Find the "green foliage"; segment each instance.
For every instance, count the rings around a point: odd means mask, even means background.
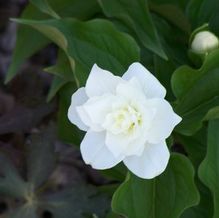
[[[218,146],[219,110],[219,49],[201,57],[195,56],[190,47],[192,41],[196,32],[207,29],[219,36],[218,20],[218,2],[214,0],[114,0],[31,0],[19,19],[12,19],[19,24],[16,43],[11,64],[6,77],[6,83],[15,77],[24,61],[49,44],[54,43],[57,47],[57,59],[55,65],[45,67],[44,71],[53,75],[52,83],[49,91],[47,101],[58,98],[57,117],[57,136],[63,142],[79,146],[85,134],[69,122],[67,113],[71,100],[71,96],[79,87],[84,86],[92,66],[95,62],[101,67],[121,76],[132,62],[140,61],[155,75],[167,90],[166,99],[171,102],[175,112],[179,114],[183,119],[170,138],[170,149],[182,154],[172,153],[168,167],[162,175],[150,180],[143,180],[129,173],[126,178],[127,169],[121,164],[112,169],[101,171],[103,175],[113,183],[113,188],[101,187],[102,192],[106,192],[111,198],[116,186],[120,186],[114,194],[112,204],[113,212],[109,210],[108,198],[95,187],[82,185],[78,186],[71,185],[62,191],[52,191],[44,190],[49,178],[57,165],[56,161],[58,156],[54,149],[55,138],[52,130],[46,130],[36,136],[32,136],[27,151],[26,181],[11,161],[0,152],[0,194],[12,200],[17,198],[22,202],[7,215],[12,218],[38,218],[41,211],[49,211],[54,218],[93,217],[119,218],[121,214],[129,218],[207,218],[218,217],[218,201],[219,197],[218,186]],[[0,118],[0,134],[23,131],[33,128],[47,115],[54,109],[54,102],[26,110],[17,111],[14,116],[9,114],[11,120],[4,116]],[[199,177],[197,174],[199,168]]]
[[[172,79],[172,85],[173,91],[178,100],[176,108],[176,112],[183,117],[183,122],[177,127],[177,131],[181,133],[186,135],[190,135],[197,131],[201,126],[204,118],[208,111],[218,105],[219,103],[218,97],[219,93],[219,88],[218,84],[219,80],[219,63],[218,65],[219,50],[216,50],[207,56],[201,68],[199,69],[194,69],[188,66],[183,66],[177,69],[174,73]]]
[[[205,158],[201,164],[199,168],[199,176],[200,178],[206,186],[210,189],[214,199],[214,215],[213,217],[215,218],[219,216],[219,212],[218,207],[219,209],[218,193],[219,189],[218,182],[218,175],[219,171],[218,166],[218,155],[219,137],[218,133],[219,121],[218,119],[209,122],[208,133],[208,142],[207,153]]]
[[[25,60],[44,47],[49,44],[49,40],[46,38],[40,33],[34,30],[33,31],[27,26],[21,26],[18,28],[17,35],[16,45],[15,47],[12,59],[12,62],[9,68],[7,73],[6,82],[8,82],[17,74],[18,70],[21,66]],[[25,8],[25,9],[21,17],[25,19],[45,19],[45,15],[38,11],[36,7],[31,5],[30,5]]]
[[[39,1],[33,0],[25,9],[20,18],[27,19],[35,19],[40,20],[52,17],[59,17],[57,16],[66,17],[73,17],[85,20],[89,18],[99,11],[98,6],[95,0],[89,0],[89,3],[85,0],[64,0],[66,1],[52,0],[48,1],[40,0]],[[17,34],[17,39],[16,44],[13,55],[12,62],[7,73],[6,82],[8,82],[17,74],[18,70],[25,60],[44,47],[49,44],[50,41],[40,33],[27,26],[22,25],[21,27],[20,25]]]
[[[158,34],[154,25],[147,5],[147,1],[145,0],[138,0],[134,1],[130,0],[119,0],[121,1],[113,0],[110,1],[106,0],[99,0],[99,2],[103,10],[106,15],[107,16],[111,18],[115,18],[120,20],[132,31],[136,34],[143,45],[147,48],[159,55],[163,58],[167,58],[161,46],[161,45]]]
[[[81,22],[77,20],[73,19],[46,20],[42,21],[35,21],[25,20],[19,19],[21,20],[16,20],[17,22],[31,26],[44,34],[54,42],[60,47],[72,58],[83,67],[83,72],[87,73],[84,75],[80,75],[76,70],[76,76],[80,82],[81,85],[83,85],[87,77],[88,72],[93,65],[93,59],[90,57],[95,57],[96,63],[101,66],[103,66],[107,69],[112,71],[116,74],[122,74],[132,62],[139,60],[139,49],[137,45],[133,39],[129,36],[116,30],[114,26],[109,22],[104,20],[98,19],[86,22]],[[118,49],[117,45],[120,45]]]
[[[160,218],[164,217],[175,218],[179,217],[184,210],[189,207],[198,203],[199,199],[199,195],[194,183],[194,170],[189,160],[181,155],[176,154],[172,154],[169,164],[165,172],[160,176],[154,179],[150,180],[144,180],[137,177],[131,174],[129,174],[126,180],[119,188],[115,193],[113,198],[112,205],[114,211],[132,218],[142,218],[146,217],[155,218]]]

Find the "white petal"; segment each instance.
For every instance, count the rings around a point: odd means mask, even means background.
[[[113,155],[107,148],[105,144],[105,133],[103,132],[96,132],[88,131],[85,136],[82,142],[80,147],[82,156],[86,164],[90,164],[94,169],[107,169],[112,167],[119,163],[124,158],[120,156],[120,157],[115,158]]]
[[[116,89],[116,94],[124,97],[130,101],[144,101],[145,99],[145,95],[144,90],[141,86],[141,83],[134,77],[135,78],[131,78],[128,82],[124,83],[119,83]]]
[[[143,133],[140,136],[138,131],[135,135],[119,134],[113,134],[109,132],[107,132],[106,135],[106,145],[108,148],[113,154],[115,157],[122,155],[126,156],[127,155],[139,155],[142,153],[145,140],[145,137]]]
[[[124,81],[119,77],[114,75],[108,71],[104,70],[100,68],[95,64],[94,64],[93,68],[92,68],[85,87],[87,95],[90,97],[102,95],[105,93],[114,93],[115,91],[115,89],[118,84],[119,83]]]
[[[77,125],[78,128],[82,130],[87,131],[88,129],[87,125],[84,124],[80,118],[76,110],[76,107],[83,104],[83,103],[87,101],[88,98],[86,94],[85,89],[84,87],[80,88],[72,95],[71,101],[71,104],[68,110],[68,118],[73,124]]]
[[[116,97],[110,94],[103,94],[105,95],[90,98],[83,106],[84,109],[90,118],[93,123],[102,125],[104,121],[106,118],[107,113],[111,112],[113,103],[115,98]]]
[[[154,75],[149,72],[143,65],[137,62],[130,65],[130,66],[127,71],[123,76],[122,78],[126,80],[130,80],[131,78],[136,77],[140,83],[141,83],[144,90],[145,94],[148,98],[164,98],[166,94],[166,90],[157,79]]]
[[[84,109],[83,105],[81,106],[76,107],[76,110],[80,118],[84,124],[86,124],[87,127],[88,125],[89,129],[90,129],[94,131],[101,131],[104,129],[101,126],[93,122],[92,121],[90,117],[87,113],[88,112]]]
[[[148,108],[149,107],[154,108],[156,111],[156,115],[155,113],[154,118],[151,122],[151,126],[149,130],[148,131],[148,141],[151,143],[159,143],[159,142],[164,140],[169,137],[175,126],[182,120],[173,110],[171,106],[166,100],[162,99],[151,99],[147,101]]]
[[[124,163],[132,173],[133,173],[139,177],[146,179],[151,179],[161,174],[165,169],[167,165],[170,156],[169,151],[167,147],[165,142],[158,144],[147,144],[141,156],[131,156],[127,157],[124,159]]]

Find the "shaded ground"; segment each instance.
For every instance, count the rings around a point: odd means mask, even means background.
[[[51,103],[47,104],[45,100],[48,89],[51,81],[51,77],[42,71],[43,67],[51,65],[55,63],[56,53],[56,48],[52,44],[26,62],[20,71],[19,75],[5,87],[4,82],[4,78],[11,60],[12,54],[16,39],[16,24],[9,21],[9,17],[18,17],[26,3],[26,0],[0,0],[0,153],[6,154],[12,161],[24,178],[26,178],[26,146],[29,135],[39,130],[55,119],[57,108],[56,99]],[[55,149],[59,153],[58,164],[55,170],[49,178],[49,184],[57,189],[61,189],[69,185],[80,184],[92,184],[96,185],[108,183],[106,180],[94,171],[84,165],[78,150],[72,146],[63,144],[56,139]],[[0,195],[0,218],[7,217],[5,213],[13,209],[17,203]],[[44,217],[52,217],[49,211],[44,211],[40,214]],[[1,178],[1,165],[0,167],[0,180]]]

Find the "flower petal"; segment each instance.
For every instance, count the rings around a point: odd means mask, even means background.
[[[125,165],[127,166],[130,171],[139,177],[146,179],[151,179],[161,174],[165,169],[167,165],[170,155],[170,154],[165,142],[161,142],[163,143],[155,144],[148,144],[144,145],[146,146],[141,156],[131,156],[127,157],[123,160]]]
[[[88,98],[86,94],[85,89],[84,87],[80,88],[72,95],[71,101],[71,104],[68,110],[68,119],[80,129],[84,131],[87,131],[88,129],[87,125],[84,124],[80,118],[76,110],[76,107],[83,104],[83,103],[87,101]]]
[[[166,90],[157,79],[154,75],[149,72],[143,65],[137,62],[135,63],[131,64],[127,71],[123,76],[122,78],[126,80],[130,80],[131,78],[136,77],[141,84],[144,90],[145,94],[148,98],[164,98],[166,94]]]
[[[109,113],[112,109],[112,105],[114,101],[115,98],[116,97],[110,94],[105,94],[100,96],[90,98],[86,103],[82,106],[90,118],[93,123],[102,125],[104,121],[106,118],[107,113]]]
[[[145,139],[144,133],[140,134],[139,135],[140,131],[135,134],[136,135],[118,134],[112,134],[111,132],[107,132],[106,135],[106,139],[105,141],[108,148],[113,154],[113,155],[117,157],[121,155],[125,155],[123,156],[130,155],[140,155],[142,152],[144,147],[143,147],[146,140]]]
[[[86,164],[90,164],[94,169],[107,169],[112,167],[119,163],[119,162],[123,160],[122,156],[115,158],[111,152],[108,149],[105,144],[105,132],[96,132],[88,131],[83,140],[80,147],[82,156]]]
[[[176,125],[182,120],[173,110],[171,106],[166,100],[162,99],[151,99],[147,101],[147,106],[155,109],[156,113],[153,120],[152,120],[150,129],[148,131],[148,141],[151,143],[158,143],[161,141],[165,140],[171,133]]]
[[[115,91],[115,89],[118,83],[123,82],[123,81],[120,77],[116,76],[114,76],[111,72],[104,70],[100,68],[95,64],[94,64],[93,68],[92,68],[85,87],[87,95],[90,97],[102,95],[105,93],[114,93]]]

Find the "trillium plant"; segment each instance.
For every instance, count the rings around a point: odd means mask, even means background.
[[[34,196],[34,200],[28,202],[13,218],[37,218],[36,212],[44,206],[53,218],[159,218],[219,218],[219,58],[219,21],[217,1],[199,0],[72,0],[30,0],[20,17],[10,19],[18,25],[16,45],[6,78],[6,83],[12,80],[25,60],[53,42],[56,52],[56,63],[52,66],[45,66],[44,71],[53,75],[47,101],[57,103],[57,112],[53,118],[57,128],[57,137],[63,143],[76,149],[85,169],[99,175],[101,182],[96,183],[91,181],[86,182],[86,190],[91,187],[95,194],[88,193],[76,194],[70,189],[64,192],[68,200],[66,204],[54,195],[47,204],[48,197],[41,202],[39,193],[27,195]],[[46,149],[42,155],[50,157],[51,153]],[[28,181],[28,192],[35,186]],[[108,201],[102,207],[103,197]],[[77,203],[71,203],[76,195]],[[101,200],[92,200],[94,195]],[[2,186],[0,177],[0,195]]]

